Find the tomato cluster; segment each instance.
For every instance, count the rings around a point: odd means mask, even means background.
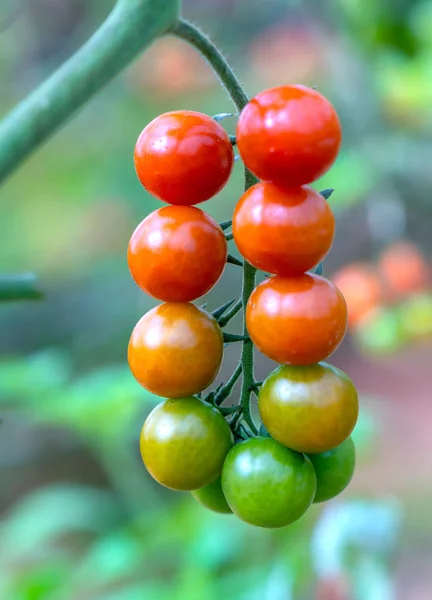
[[[132,235],[127,255],[132,277],[145,292],[164,302],[144,315],[133,330],[127,355],[133,374],[142,386],[165,399],[147,418],[141,432],[141,454],[148,471],[159,483],[175,490],[190,490],[197,501],[215,512],[231,513],[251,524],[264,527],[284,527],[301,517],[312,503],[332,498],[346,488],[354,471],[355,453],[350,435],[358,417],[358,398],[353,383],[344,373],[323,361],[340,345],[348,325],[345,298],[334,284],[312,271],[331,249],[335,228],[334,217],[324,196],[308,186],[330,168],[337,155],[341,138],[340,122],[332,105],[317,91],[301,86],[284,86],[260,93],[245,106],[238,120],[236,142],[245,166],[261,180],[245,192],[235,207],[232,223],[233,239],[246,262],[271,275],[253,290],[245,307],[245,320],[250,339],[261,352],[281,365],[259,387],[258,405],[262,423],[259,436],[244,428],[245,435],[239,435],[243,406],[221,408],[215,392],[202,399],[200,393],[216,379],[223,355],[224,335],[215,317],[191,303],[215,286],[227,261],[227,241],[223,230],[212,218],[194,205],[209,199],[225,185],[231,172],[234,157],[230,138],[218,121],[200,113],[185,111],[166,113],[153,120],[142,132],[135,147],[135,167],[141,183],[150,193],[169,204],[146,217]],[[237,417],[228,422],[227,413]]]

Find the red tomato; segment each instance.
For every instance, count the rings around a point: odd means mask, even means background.
[[[399,298],[414,293],[425,290],[429,282],[429,269],[425,259],[417,247],[409,242],[405,241],[400,241],[388,247],[382,254],[379,260],[379,268],[386,285],[387,291],[391,298]]]
[[[158,306],[146,313],[135,326],[130,339],[128,351],[128,359],[131,370],[138,382],[146,389],[157,395],[172,398],[180,398],[198,393],[207,387],[215,378],[219,370],[223,353],[223,338],[221,330],[215,319],[203,310],[189,303],[167,303]]]
[[[380,278],[376,270],[371,266],[365,263],[353,263],[339,270],[332,278],[333,281],[344,295],[348,309],[348,321],[350,325],[355,325],[365,317],[370,312],[375,309],[382,303],[383,297],[383,286]]]
[[[248,301],[246,312],[246,323],[249,334],[253,342],[264,355],[281,364],[306,365],[317,363],[331,355],[341,342],[346,332],[347,310],[345,301],[340,291],[328,279],[312,274],[305,274],[296,278],[270,277],[255,288]]]
[[[237,126],[237,143],[240,154],[245,164],[258,178],[279,184],[293,186],[311,183],[326,173],[336,159],[341,141],[341,127],[336,111],[327,99],[315,90],[299,85],[286,85],[263,91],[253,98],[242,111]]]
[[[228,134],[220,124],[210,117],[198,112],[181,110],[162,114],[149,123],[143,130],[136,143],[134,156],[137,175],[146,190],[163,201],[177,205],[193,205],[207,200],[216,194],[227,182],[233,166],[234,155]]]
[[[222,229],[211,217],[196,207],[182,206],[168,206],[159,209],[145,218],[132,235],[128,250],[128,262],[131,273],[135,281],[145,292],[154,297],[167,302],[184,302],[194,300],[209,291],[219,279],[225,266],[227,254],[227,243]]]
[[[309,187],[282,188],[267,182],[260,182],[245,192],[236,206],[233,218],[233,232],[235,241],[239,250],[249,263],[264,271],[285,276],[299,275],[312,268],[322,260],[328,252],[333,241],[335,225],[333,214],[328,204],[321,194]]]

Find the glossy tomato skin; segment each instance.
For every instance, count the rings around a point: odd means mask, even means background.
[[[273,439],[260,437],[254,437],[233,447],[227,455],[222,472],[222,487],[228,503],[235,514],[244,521],[253,525],[269,528],[277,528],[287,526],[301,517],[311,505],[316,492],[316,477],[311,462],[307,457],[286,448]]]
[[[268,182],[260,182],[247,190],[237,204],[233,217],[233,229],[234,239],[239,250],[246,260],[258,269],[282,276],[294,276],[299,275],[313,268],[324,258],[330,249],[334,238],[335,222],[333,214],[328,204],[321,194],[310,187],[284,188]]]
[[[253,342],[261,352],[271,359],[281,364],[308,365],[324,360],[339,346],[345,334],[347,325],[347,310],[345,301],[339,290],[329,281],[323,277],[312,274],[306,274],[293,278],[285,278],[278,276],[270,277],[257,286],[250,296],[246,311],[246,323],[249,334]]]
[[[329,500],[340,494],[349,484],[353,476],[355,468],[356,456],[354,442],[350,436],[344,442],[332,450],[318,454],[314,454],[309,456],[315,471],[317,479],[317,488],[314,500],[314,504]]]
[[[232,511],[227,502],[224,495],[221,484],[221,477],[215,480],[207,485],[192,492],[192,496],[201,504],[205,507],[215,512],[222,514],[232,514]]]
[[[223,336],[220,328],[215,319],[203,310],[189,303],[165,303],[152,309],[143,316],[133,330],[128,347],[128,360],[132,373],[142,386],[156,395],[172,398],[180,398],[198,393],[212,383],[219,370],[223,354]]]
[[[242,111],[238,122],[236,135],[239,152],[246,166],[260,179],[282,185],[297,186],[311,183],[326,173],[336,159],[341,141],[341,127],[337,114],[328,100],[318,92],[301,85],[286,85],[262,91],[250,101]]]
[[[209,199],[217,193],[227,183],[233,167],[234,155],[228,134],[220,124],[210,117],[198,112],[182,110],[165,113],[157,117],[146,126],[140,135],[136,144],[134,153],[135,167],[139,179],[147,191],[161,200],[174,205],[194,205]]]
[[[233,437],[228,424],[217,409],[194,396],[178,399],[169,399],[158,405],[147,418],[142,429],[140,439],[140,450],[144,464],[154,479],[163,485],[172,489],[189,491],[205,486],[220,476],[224,460],[233,443]]]
[[[144,219],[132,234],[128,249],[128,266],[135,281],[147,294],[166,302],[186,302],[194,300],[208,292],[218,281],[226,264],[227,250],[227,243],[222,229],[210,216],[198,208],[189,206],[166,206],[153,212]]]
[[[320,363],[309,366],[281,366],[271,373],[260,389],[258,403],[261,419],[271,436],[282,444],[294,450],[308,454],[327,452],[342,443],[351,433],[357,421],[358,415],[358,396],[354,385],[351,380],[345,373],[333,366],[326,363]]]

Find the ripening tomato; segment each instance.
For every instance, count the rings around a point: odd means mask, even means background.
[[[365,263],[352,263],[336,272],[332,278],[333,281],[341,291],[346,301],[348,310],[348,323],[353,326],[360,322],[369,312],[380,306],[383,300],[383,285],[380,277],[375,268]]]
[[[163,485],[172,489],[189,491],[205,486],[220,476],[224,460],[233,443],[233,437],[228,424],[218,410],[207,403],[195,397],[187,397],[179,399],[169,399],[158,405],[147,418],[142,429],[140,439],[140,450],[144,464],[154,479]]]
[[[269,528],[284,527],[299,519],[311,505],[316,491],[316,478],[314,470],[308,457],[286,448],[273,439],[261,437],[254,437],[233,447],[227,455],[222,472],[222,489],[230,507],[239,518],[252,525]]]
[[[132,276],[137,284],[148,294],[166,302],[186,302],[196,299],[208,292],[220,278],[226,262],[227,252],[227,243],[222,229],[211,217],[196,207],[184,206],[166,206],[155,211],[146,217],[132,234],[128,249],[128,263]]]
[[[262,91],[250,101],[241,112],[237,127],[237,145],[241,156],[246,166],[260,179],[282,185],[296,186],[311,183],[326,173],[336,159],[341,141],[341,127],[336,111],[328,100],[318,92],[301,85],[286,85]]]
[[[429,281],[429,267],[424,257],[418,248],[413,244],[407,241],[400,241],[388,247],[381,255],[379,259],[378,265],[386,286],[386,290],[391,299],[395,298],[397,299],[418,292],[423,291],[427,288]]]
[[[317,488],[314,500],[314,503],[326,501],[335,497],[343,491],[348,485],[353,477],[356,459],[355,447],[352,438],[348,437],[344,442],[335,448],[327,452],[308,455],[314,468],[317,479]]]
[[[134,154],[135,166],[138,177],[147,191],[161,200],[174,205],[193,205],[207,200],[216,194],[227,182],[232,170],[234,159],[234,154],[228,134],[220,124],[210,117],[198,112],[182,110],[165,113],[157,117],[144,128],[137,141]]]
[[[358,398],[356,390],[350,378],[339,369],[325,362],[308,366],[290,366],[282,365],[270,374],[260,389],[258,403],[261,419],[271,436],[284,445],[291,449],[309,454],[327,452],[342,443],[351,433],[357,421],[358,415]]]
[[[333,284],[323,277],[312,274],[306,274],[293,278],[285,278],[278,276],[270,277],[257,286],[250,296],[246,310],[246,323],[249,334],[253,342],[262,353],[278,363],[300,365],[312,364],[325,359],[339,346],[346,332],[347,309],[343,296]]]
[[[192,496],[201,504],[207,508],[217,513],[228,514],[233,513],[227,502],[224,495],[221,484],[221,477],[215,480],[207,485],[192,492]]]
[[[200,392],[213,382],[219,370],[223,354],[223,336],[220,328],[215,319],[203,310],[189,303],[165,303],[152,309],[143,316],[134,328],[129,342],[128,359],[131,370],[138,382],[145,388],[155,394],[171,398],[179,398]]]
[[[329,251],[333,241],[335,226],[334,217],[328,204],[320,193],[309,187],[283,188],[267,182],[260,182],[247,190],[238,202],[233,217],[233,229],[234,239],[240,252],[248,262],[259,269],[283,276],[293,276],[301,274],[317,265]]]

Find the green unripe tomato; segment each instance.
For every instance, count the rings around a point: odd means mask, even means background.
[[[242,520],[252,525],[269,528],[277,528],[287,526],[301,517],[311,505],[316,491],[316,476],[309,458],[286,448],[271,438],[255,437],[234,446],[227,455],[222,472],[222,488],[226,499],[233,512]]]
[[[217,513],[230,514],[232,511],[227,502],[222,489],[220,477],[209,484],[199,489],[192,492],[192,496],[201,504],[205,507]]]
[[[315,471],[317,480],[317,488],[314,500],[314,503],[330,500],[339,494],[347,487],[351,480],[354,473],[356,459],[355,446],[351,436],[340,445],[332,450],[324,453],[309,455]]]
[[[258,402],[261,419],[272,437],[292,450],[309,454],[329,451],[342,443],[352,432],[358,417],[358,396],[353,383],[347,375],[332,365],[323,362],[308,366],[281,366],[271,373],[260,389]]]
[[[233,437],[229,426],[219,411],[206,402],[192,396],[180,399],[168,399],[157,406],[148,416],[141,431],[140,448],[143,461],[151,476],[161,484],[175,490],[191,491],[202,487],[215,480],[221,473],[224,460],[233,442]]]

